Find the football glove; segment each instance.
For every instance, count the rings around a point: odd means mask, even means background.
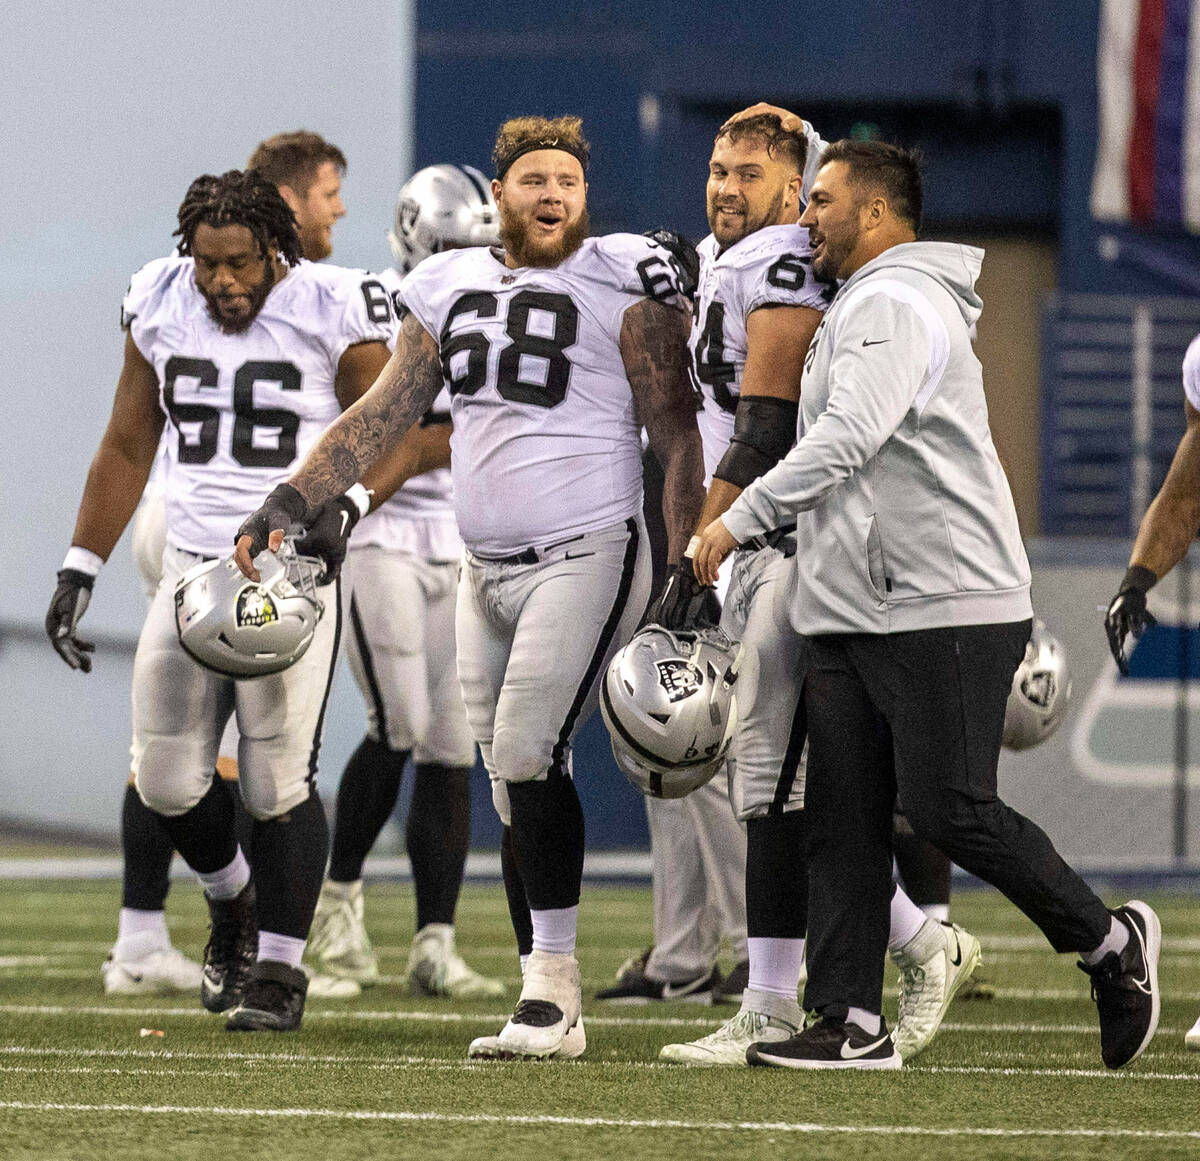
[[[1131,633],[1135,641],[1150,627],[1157,623],[1155,617],[1147,610],[1146,593],[1158,581],[1153,571],[1142,566],[1134,565],[1129,568],[1116,595],[1109,604],[1105,617],[1105,627],[1111,652],[1121,673],[1127,676],[1129,672],[1129,654],[1125,649],[1126,639]]]
[[[673,631],[692,630],[717,627],[721,614],[721,605],[713,587],[702,585],[695,575],[691,559],[685,556],[679,564],[670,567],[661,593],[648,610],[643,624],[656,624]]]
[[[360,510],[353,500],[344,494],[322,502],[314,508],[309,519],[305,521],[305,532],[295,540],[295,549],[299,554],[318,557],[324,563],[325,571],[317,583],[323,585],[332,583],[338,576],[347,554],[349,536],[360,518]]]
[[[689,299],[694,297],[698,284],[700,265],[699,255],[694,245],[682,234],[661,227],[647,232],[645,236],[656,242],[671,254],[680,289]]]
[[[284,482],[272,490],[261,507],[244,521],[235,534],[234,540],[235,546],[244,535],[250,537],[249,555],[252,560],[267,548],[270,535],[273,531],[280,530],[287,533],[291,524],[303,522],[309,510],[308,503],[296,488]]]
[[[95,648],[94,643],[82,640],[76,634],[76,629],[89,604],[95,578],[89,574],[75,569],[62,569],[57,574],[58,584],[53,596],[45,622],[46,631],[55,650],[72,669],[90,673],[92,666],[91,654]]]

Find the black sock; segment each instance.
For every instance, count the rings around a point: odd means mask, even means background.
[[[315,786],[305,801],[278,818],[254,821],[251,862],[257,895],[257,905],[260,930],[302,939],[307,938],[323,879],[329,847],[328,824]]]
[[[574,906],[579,902],[585,841],[582,809],[573,781],[564,774],[552,771],[545,781],[510,782],[507,787],[511,814],[512,848],[531,910],[559,909]]]
[[[501,870],[511,919],[517,942],[518,954],[525,957],[533,951],[533,931],[529,905],[512,848],[512,828],[507,826],[503,828],[501,846]]]
[[[419,763],[415,767],[415,776],[406,827],[406,846],[411,865],[416,899],[416,926],[418,930],[430,923],[453,924],[470,840],[470,768]]]
[[[951,891],[951,860],[936,847],[914,834],[902,816],[897,816],[893,837],[893,850],[896,863],[906,893],[918,907],[949,904]]]
[[[123,802],[121,820],[121,840],[124,857],[122,907],[147,911],[162,911],[169,889],[169,867],[175,849],[160,817],[142,802],[132,784],[127,784]]]
[[[234,812],[230,798],[215,773],[208,789],[202,799],[185,813],[174,817],[159,816],[173,844],[193,871],[201,874],[215,872],[228,866],[236,857],[238,846],[234,825]]]
[[[348,761],[338,788],[329,878],[339,882],[352,882],[361,878],[364,860],[396,806],[402,774],[409,752],[392,750],[384,743],[366,737]]]
[[[221,778],[218,774],[218,779],[228,795],[233,806],[235,830],[240,847],[248,858],[250,857],[254,820],[246,809],[240,793],[240,782],[238,778]]]
[[[751,818],[747,822],[746,893],[748,936],[768,938],[805,938],[808,906],[807,831],[804,810],[783,813]]]

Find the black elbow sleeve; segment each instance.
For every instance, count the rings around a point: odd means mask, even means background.
[[[795,441],[799,403],[769,396],[744,396],[739,399],[735,415],[735,428],[730,443],[714,473],[715,476],[743,489],[779,462],[787,453]]]

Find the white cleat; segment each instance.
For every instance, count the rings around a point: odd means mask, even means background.
[[[203,968],[169,943],[132,956],[121,951],[120,945],[114,946],[101,968],[105,993],[109,995],[158,995],[179,992],[199,992]]]
[[[552,1053],[550,1058],[555,1060],[576,1059],[582,1057],[586,1049],[586,1037],[582,1015],[579,1019],[568,1031],[559,1049]],[[504,1046],[499,1035],[478,1037],[470,1043],[467,1056],[472,1059],[515,1059]]]
[[[927,919],[916,935],[903,947],[889,953],[900,970],[898,1020],[893,1038],[896,1049],[904,1061],[910,1060],[926,1048],[934,1037],[954,996],[965,984],[981,961],[980,941],[959,926]]]
[[[1197,1021],[1185,1036],[1185,1045],[1187,1049],[1195,1051],[1200,1051],[1200,1018]]]
[[[798,1031],[796,1027],[762,1013],[742,1009],[713,1032],[692,1042],[668,1044],[661,1049],[659,1055],[660,1060],[699,1066],[720,1066],[747,1067],[746,1049],[753,1043],[776,1042],[788,1039]]]
[[[306,998],[341,1000],[358,997],[362,992],[362,987],[353,979],[336,976],[315,970],[309,965],[303,965],[308,980]]]
[[[379,971],[376,956],[365,928],[363,908],[362,882],[343,884],[327,880],[323,885],[310,931],[307,950],[319,973],[354,981],[363,988],[378,983]]]
[[[496,1038],[484,1037],[472,1042],[467,1055],[472,1058],[513,1060],[542,1059],[564,1055],[568,1036],[578,1027],[580,1041],[584,1040],[581,1018],[581,982],[578,962],[574,955],[548,953],[535,950],[527,961],[521,995],[512,1016]],[[584,1051],[581,1043],[577,1053]]]
[[[467,999],[487,999],[501,997],[506,989],[501,980],[484,976],[470,968],[456,950],[454,928],[448,924],[426,924],[414,937],[406,970],[409,994]]]

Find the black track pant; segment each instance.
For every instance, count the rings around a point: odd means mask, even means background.
[[[810,744],[806,783],[810,884],[807,1007],[838,1018],[849,1005],[879,1012],[891,890],[893,806],[898,793],[914,833],[936,845],[958,865],[996,887],[1040,927],[1056,951],[1091,950],[1107,935],[1111,918],[1101,901],[1060,857],[1042,830],[998,799],[996,777],[1007,695],[1030,632],[1030,621],[954,627],[881,635],[854,634],[813,636],[805,689]]]

